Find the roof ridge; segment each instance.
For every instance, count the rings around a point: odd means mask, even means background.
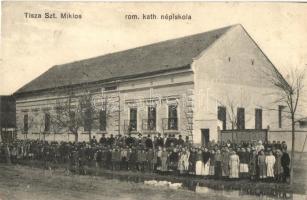
[[[70,62],[65,63],[57,65],[53,65],[56,66],[60,66],[72,64],[90,60],[107,56],[114,54],[121,53],[129,51],[143,48],[148,47],[166,42],[174,41],[197,36],[200,35],[212,32],[215,32],[219,30],[225,29],[229,29],[236,26],[240,26],[244,27],[240,24],[234,24],[232,25],[226,26],[214,29],[209,30],[204,32],[201,32],[190,35],[183,36],[171,39],[164,40],[144,45],[134,47],[122,50],[116,51],[109,53],[104,54],[97,56],[87,58]]]
[[[175,70],[179,67],[190,65],[193,61],[194,57],[209,47],[224,34],[233,27],[238,25],[236,24],[194,34],[161,41],[145,45],[123,50],[85,59],[80,60],[53,66],[37,77],[17,90],[15,94],[54,88],[57,87],[107,80],[111,78],[116,78],[134,75],[140,75],[143,73],[155,73],[167,70]],[[88,70],[87,76],[85,77],[83,72]]]

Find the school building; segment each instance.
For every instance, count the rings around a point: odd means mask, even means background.
[[[43,138],[49,140],[74,140],[66,130],[57,130],[53,128],[50,116],[54,115],[57,101],[62,98],[67,98],[68,91],[73,91],[80,94],[85,90],[91,94],[95,107],[99,112],[90,131],[85,125],[79,129],[79,140],[88,140],[88,131],[98,139],[104,133],[108,135],[125,134],[171,134],[188,136],[196,143],[205,143],[211,140],[221,140],[234,136],[226,133],[235,131],[245,139],[261,139],[265,137],[270,138],[267,134],[271,131],[279,132],[289,128],[289,121],[283,117],[285,106],[276,104],[275,88],[265,75],[275,67],[247,32],[242,25],[233,25],[206,32],[170,40],[78,61],[54,66],[34,80],[24,86],[15,93],[16,101],[16,113],[18,137],[23,138]]]

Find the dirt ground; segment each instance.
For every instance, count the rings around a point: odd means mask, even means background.
[[[202,199],[210,200],[217,199],[225,200],[244,199],[252,200],[255,199],[282,199],[307,200],[307,196],[303,194],[287,194],[284,196],[247,195],[237,190],[223,191],[210,189],[206,187],[197,186],[196,192],[185,189],[181,189],[175,190],[164,187],[158,187],[145,185],[141,182],[137,183],[132,181],[123,180],[102,176],[84,176],[68,174],[62,169],[58,169],[55,171],[44,170],[40,168],[32,168],[28,166],[12,165],[0,164],[0,200],[46,200],[57,199],[61,200],[88,199],[94,200],[98,199],[107,200],[136,200],[140,199],[152,200],[165,200]],[[302,184],[307,182],[306,176],[307,168],[307,157],[304,155],[297,164],[295,171],[295,180],[296,184]]]
[[[137,199],[158,200],[167,199],[172,200],[179,199],[202,199],[203,196],[194,192],[185,190],[174,190],[162,188],[157,188],[139,183],[121,181],[114,179],[107,179],[102,177],[90,176],[67,175],[62,171],[58,171],[52,174],[47,170],[38,169],[22,166],[10,166],[0,165],[0,200],[12,200],[16,199],[29,200],[58,199],[62,200],[87,199],[96,200],[100,199],[115,200],[128,200]],[[226,196],[224,199],[229,199]]]

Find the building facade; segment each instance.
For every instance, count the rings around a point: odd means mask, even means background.
[[[0,138],[0,142],[9,142],[13,140],[16,136],[16,107],[15,98],[12,96],[0,96],[0,132],[1,134]]]
[[[74,140],[66,127],[53,127],[52,116],[56,115],[61,99],[66,102],[70,102],[85,93],[91,97],[91,104],[96,112],[88,129],[89,122],[80,123],[78,130],[79,140],[88,140],[89,134],[98,138],[103,134],[158,134],[156,133],[187,136],[195,143],[205,143],[211,140],[221,140],[221,131],[230,129],[249,130],[281,130],[289,126],[289,122],[283,116],[284,105],[277,105],[274,87],[266,76],[275,68],[255,42],[241,25],[235,25],[207,32],[127,50],[98,57],[52,67],[51,69],[20,89],[15,93],[17,126],[19,131],[18,138],[43,138],[49,140]],[[70,98],[73,90],[74,97]],[[79,106],[73,105],[75,109]]]

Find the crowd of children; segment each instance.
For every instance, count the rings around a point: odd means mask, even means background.
[[[0,144],[0,160],[5,161],[9,159],[11,163],[22,163],[25,161],[41,161],[48,169],[64,163],[68,169],[77,173],[85,173],[89,167],[93,167],[111,170],[126,170],[156,173],[170,173],[195,176],[200,176],[219,179],[240,179],[263,180],[281,182],[287,181],[290,175],[289,170],[290,158],[287,152],[287,146],[285,142],[280,142],[244,141],[239,143],[210,141],[206,145],[198,146],[192,144],[189,137],[183,139],[180,134],[178,138],[174,135],[143,136],[139,133],[138,137],[117,135],[114,138],[112,134],[107,138],[104,134],[98,142],[94,136],[90,142],[51,142],[39,140],[17,140],[11,144]]]

